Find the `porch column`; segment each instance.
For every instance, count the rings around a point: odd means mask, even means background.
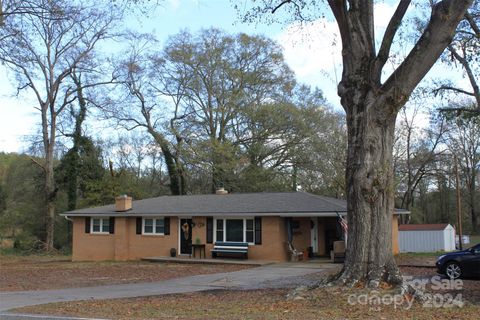
[[[318,256],[319,254],[321,256],[326,255],[326,253],[325,246],[326,248],[325,239],[325,219],[323,218],[318,218],[318,233],[317,237],[318,251]]]

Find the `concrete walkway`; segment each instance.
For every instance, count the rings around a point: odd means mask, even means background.
[[[305,281],[304,276],[337,267],[335,264],[311,263],[285,263],[263,266],[234,272],[192,276],[156,282],[100,286],[96,287],[73,288],[53,290],[12,292],[0,292],[0,311],[5,311],[14,308],[47,303],[81,300],[123,298],[170,294],[195,292],[219,289],[236,289],[241,290],[269,288],[290,287],[298,285]]]

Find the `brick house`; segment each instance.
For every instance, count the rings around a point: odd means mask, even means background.
[[[126,196],[117,197],[116,204],[67,212],[61,215],[73,221],[73,260],[132,260],[156,256],[169,256],[173,247],[179,255],[191,255],[192,243],[205,244],[207,258],[211,257],[211,251],[216,241],[248,243],[248,259],[279,261],[287,261],[289,256],[287,243],[291,243],[296,250],[303,251],[310,249],[316,256],[328,256],[333,246],[333,242],[343,238],[343,232],[338,221],[338,215],[347,216],[347,201],[301,192],[257,193],[247,193],[229,194],[222,189],[217,194],[203,195],[165,196],[135,201]],[[404,214],[409,212],[396,210],[392,215],[392,251],[398,254],[398,214]]]

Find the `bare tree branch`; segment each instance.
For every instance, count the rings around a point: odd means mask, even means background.
[[[461,93],[467,95],[474,96],[476,95],[472,92],[469,92],[465,90],[458,88],[446,85],[443,85],[433,90],[433,92],[436,96],[440,91],[444,91],[447,90],[456,92]]]
[[[30,160],[35,164],[41,168],[44,172],[46,172],[46,168],[45,165],[44,165],[40,163],[36,160],[34,158],[30,157]]]
[[[465,10],[471,5],[472,0],[443,0],[435,5],[432,10],[431,18],[422,35],[408,55],[401,64],[392,74],[387,80],[381,88],[383,92],[388,92],[398,104],[399,108],[406,101],[415,87],[431,68],[441,54],[451,41],[458,23],[464,15]],[[444,19],[446,15],[450,19]]]
[[[468,22],[470,26],[474,32],[477,38],[480,38],[480,29],[473,17],[472,17],[470,13],[467,12],[465,15],[465,18]]]
[[[381,80],[381,74],[382,70],[390,55],[390,50],[395,36],[399,28],[407,10],[412,0],[401,0],[396,9],[387,27],[376,59],[373,71],[373,75],[374,79]]]

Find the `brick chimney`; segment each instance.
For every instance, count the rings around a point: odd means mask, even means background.
[[[224,195],[228,194],[228,191],[226,190],[222,187],[218,189],[217,189],[215,193],[217,195]]]
[[[128,196],[124,194],[115,198],[115,211],[120,212],[124,212],[132,209],[132,197],[128,197]]]

